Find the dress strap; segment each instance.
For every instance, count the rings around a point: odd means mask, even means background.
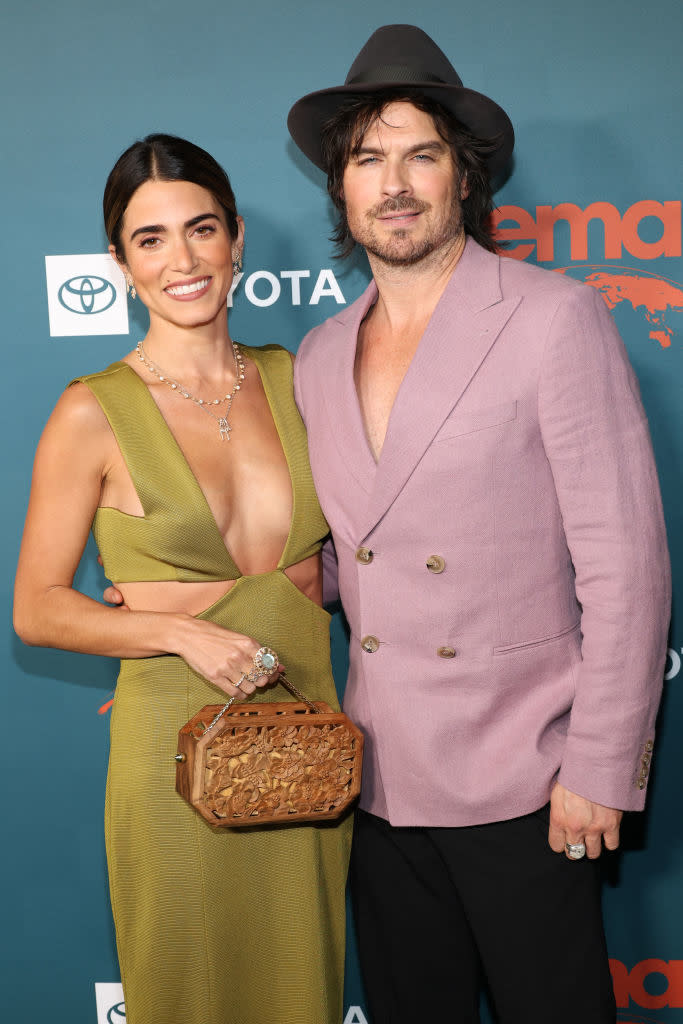
[[[111,426],[146,516],[162,513],[173,513],[180,502],[195,503],[198,485],[167,424],[143,381],[128,364],[118,361],[99,373],[77,378],[89,387],[97,399]]]

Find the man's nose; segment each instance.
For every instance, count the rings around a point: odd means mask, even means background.
[[[382,183],[382,188],[384,193],[389,196],[395,197],[410,193],[411,189],[410,181],[405,166],[402,161],[395,161],[387,160],[384,166],[384,171]]]

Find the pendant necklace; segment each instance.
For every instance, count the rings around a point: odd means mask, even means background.
[[[138,357],[152,374],[184,398],[188,399],[212,417],[218,424],[221,440],[230,440],[231,427],[228,420],[234,397],[241,387],[241,383],[245,378],[245,364],[240,348],[236,342],[231,342],[235,367],[235,382],[230,392],[223,397],[212,400],[206,400],[196,397],[178,381],[170,377],[157,365],[149,359],[144,350],[141,340],[136,347]],[[223,415],[217,415],[211,407],[220,405],[224,402],[228,403]]]

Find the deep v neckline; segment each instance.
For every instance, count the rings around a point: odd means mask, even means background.
[[[223,550],[232,573],[230,578],[237,579],[244,576],[228,547],[209,503],[197,477],[179,443],[146,384],[140,376],[128,363],[120,361],[118,365],[127,369],[144,393],[144,399],[151,417],[155,419],[170,442],[173,451],[177,454],[176,471],[184,476],[184,482],[194,494],[194,498],[202,509],[206,520]],[[241,344],[241,349],[253,362],[259,375],[271,416],[286,460],[292,496],[292,510],[287,538],[284,547],[277,564],[272,571],[280,570],[288,565],[287,558],[293,535],[297,503],[295,481],[292,468],[290,441],[286,436],[287,432],[282,430],[280,403],[267,371],[257,354],[258,350]],[[142,500],[138,493],[147,519],[148,513]]]

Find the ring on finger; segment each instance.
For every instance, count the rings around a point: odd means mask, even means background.
[[[278,657],[274,650],[263,645],[256,653],[253,660],[254,668],[260,670],[262,674],[269,674],[277,668],[278,662]]]
[[[566,843],[565,847],[568,858],[572,860],[580,860],[586,855],[586,847],[584,842],[574,843]]]
[[[263,676],[269,675],[277,668],[278,662],[278,657],[273,649],[263,646],[255,654],[253,660],[254,669],[245,676],[250,680],[254,682]]]
[[[240,689],[243,681],[248,678],[247,673],[242,673],[242,674],[238,680],[238,681],[233,684],[237,689]]]

